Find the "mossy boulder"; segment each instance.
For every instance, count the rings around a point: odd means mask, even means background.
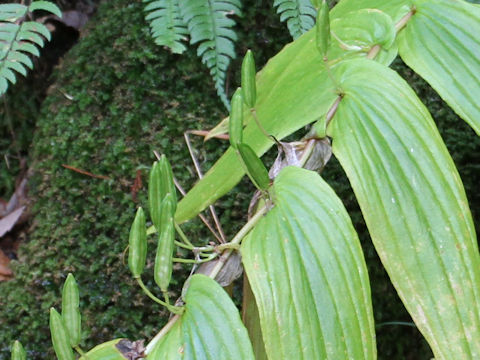
[[[31,183],[35,207],[29,241],[22,245],[15,267],[16,279],[0,285],[0,360],[9,358],[8,345],[15,339],[20,339],[29,352],[29,358],[53,358],[48,327],[48,308],[60,304],[61,287],[68,273],[73,272],[80,286],[85,348],[116,337],[126,337],[132,340],[152,337],[168,319],[168,314],[145,296],[132,280],[125,262],[124,251],[127,245],[129,228],[137,206],[146,204],[147,171],[154,159],[153,149],[166,154],[180,183],[188,189],[197,179],[182,136],[186,129],[207,129],[217,122],[227,113],[217,96],[207,70],[196,56],[194,48],[181,56],[171,54],[153,44],[143,17],[141,2],[114,0],[102,3],[86,34],[68,55],[54,75],[55,81],[42,107],[32,149],[35,173]],[[480,145],[478,138],[438,97],[429,87],[399,61],[394,68],[408,79],[430,109],[459,168],[478,225],[480,199],[478,194]],[[343,172],[334,158],[323,174],[346,204],[361,238],[370,273],[376,322],[411,321],[382,268],[368,235],[357,204]],[[262,64],[289,40],[288,34],[270,7],[255,0],[245,1],[245,15],[239,20],[237,54],[242,55],[248,47],[253,49],[258,63]],[[431,352],[414,326],[385,325],[378,328],[379,359],[427,359]],[[252,188],[245,182],[217,206],[227,232],[231,234],[241,226]],[[207,168],[221,153],[227,145],[217,140],[208,143],[196,142],[203,167]],[[186,226],[187,234],[199,241],[207,241],[209,235],[197,221]],[[172,297],[177,293],[189,268],[176,267]],[[237,83],[240,59],[236,59],[229,75],[230,83]],[[61,166],[65,165],[109,178],[104,179],[88,176]],[[144,281],[153,288],[151,256]],[[155,239],[151,238],[149,244],[152,256]],[[140,177],[144,186],[136,186]]]

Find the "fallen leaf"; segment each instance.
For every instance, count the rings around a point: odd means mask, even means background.
[[[12,229],[19,219],[23,212],[26,206],[22,206],[9,214],[0,220],[0,237],[1,237],[6,233]]]

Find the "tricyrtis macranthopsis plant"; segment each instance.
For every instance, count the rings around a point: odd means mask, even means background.
[[[138,211],[130,236],[129,264],[133,274],[149,296],[168,307],[174,313],[168,324],[144,347],[141,343],[118,339],[92,349],[82,358],[101,359],[147,358],[152,359],[376,359],[376,349],[369,280],[357,235],[340,200],[318,173],[333,152],[345,170],[357,198],[377,252],[407,310],[433,350],[436,359],[480,359],[480,258],[472,219],[460,177],[430,115],[410,86],[388,66],[398,55],[432,86],[476,132],[480,132],[480,107],[477,100],[480,95],[480,7],[460,0],[343,0],[329,12],[321,2],[316,27],[287,46],[252,78],[253,54],[246,56],[242,72],[242,86],[233,97],[231,115],[209,133],[211,137],[230,131],[231,146],[203,178],[177,203],[170,167],[164,157],[152,169],[149,192],[152,221],[159,240],[154,275],[163,299],[159,299],[141,283],[146,251],[147,224],[142,210]],[[258,188],[248,223],[229,241],[220,236],[217,245],[199,246],[184,235],[179,224],[191,219],[229,191],[246,173]],[[197,272],[186,282],[182,297],[174,303],[167,297],[172,261],[187,260],[172,258],[176,245],[194,251]],[[245,327],[235,306],[221,287],[239,275],[239,253],[248,282],[244,294]],[[259,157],[275,144],[281,154],[268,174]],[[68,339],[69,320],[53,312],[52,323],[68,336],[52,336],[59,350],[59,338]],[[279,140],[312,123],[310,130],[300,142],[284,143]]]

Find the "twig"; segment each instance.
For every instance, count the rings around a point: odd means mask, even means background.
[[[194,135],[201,136],[205,138],[206,137],[209,135],[209,131],[201,130],[191,130],[188,132]],[[212,138],[217,138],[223,140],[229,140],[229,135],[227,134],[220,134],[212,136]]]
[[[191,157],[199,179],[203,179],[203,174],[196,158],[193,153],[192,147],[190,141],[188,134],[189,133],[188,131],[184,133],[184,137]],[[226,241],[226,237],[224,233],[223,229],[217,216],[215,209],[213,205],[210,205],[209,208],[211,214],[221,238],[221,243],[225,243]]]
[[[79,169],[65,164],[63,164],[61,165],[65,168],[76,172],[87,176],[99,179],[108,180],[110,180],[110,178],[106,176],[101,175],[97,175],[84,170]]]

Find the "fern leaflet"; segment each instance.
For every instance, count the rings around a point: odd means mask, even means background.
[[[232,14],[241,15],[241,0],[189,0],[182,3],[180,7],[184,20],[187,25],[191,38],[189,43],[194,44],[199,43],[197,51],[198,56],[202,56],[202,62],[210,69],[210,73],[213,78],[217,92],[224,104],[229,109],[230,107],[225,90],[225,83],[226,71],[231,59],[235,57],[234,44],[237,38],[236,34],[231,28],[235,25],[235,21],[227,16]]]
[[[147,14],[145,19],[149,22],[152,34],[156,44],[167,47],[174,53],[182,54],[186,49],[186,48],[182,41],[187,40],[186,36],[188,33],[186,26],[180,14],[179,3],[180,0],[143,0],[143,2],[148,3],[145,8]]]
[[[275,0],[273,5],[277,8],[277,13],[280,14],[280,19],[282,22],[286,21],[290,33],[294,40],[312,28],[315,24],[316,10],[311,4],[310,0]]]
[[[50,12],[61,17],[61,13],[57,6],[52,3],[45,1],[35,1],[29,6],[18,4],[0,4],[0,97],[7,91],[9,82],[15,85],[16,81],[15,71],[24,76],[27,74],[27,69],[33,69],[33,63],[28,55],[39,56],[39,52],[38,47],[44,47],[44,38],[50,41],[50,33],[44,25],[33,21],[24,21],[26,14],[36,10],[42,10]]]

